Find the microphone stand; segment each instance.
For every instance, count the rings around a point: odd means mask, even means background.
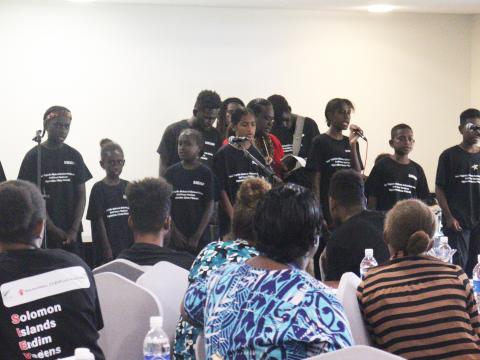
[[[46,200],[47,196],[43,187],[42,189],[41,182],[41,172],[42,174],[41,167],[41,141],[43,136],[42,135],[42,130],[37,130],[35,134],[35,136],[32,140],[37,143],[36,150],[37,148],[37,159],[36,184],[38,188],[42,195],[42,197],[46,208]],[[47,248],[47,238],[46,223],[43,230],[43,248]]]

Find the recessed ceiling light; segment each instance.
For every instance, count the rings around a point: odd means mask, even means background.
[[[371,5],[367,7],[367,9],[369,12],[376,13],[385,13],[390,12],[396,9],[396,7],[392,5],[382,4],[378,4],[374,5]]]

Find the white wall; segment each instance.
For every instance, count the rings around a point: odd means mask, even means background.
[[[472,77],[471,92],[471,106],[478,108],[480,108],[480,15],[475,15],[472,21],[473,23],[472,29],[471,48]]]
[[[356,104],[357,110],[352,121],[363,127],[370,142],[367,171],[378,153],[388,151],[389,130],[395,123],[406,122],[413,126],[417,142],[412,157],[424,166],[432,188],[438,155],[445,148],[459,141],[455,130],[459,113],[471,103],[471,16],[444,15],[329,13],[299,11],[198,8],[90,4],[65,4],[23,5],[2,3],[0,7],[0,116],[2,123],[0,157],[9,178],[16,177],[23,154],[35,144],[29,140],[41,126],[43,111],[52,104],[65,105],[73,111],[73,124],[67,142],[81,151],[96,181],[104,175],[99,166],[99,140],[106,135],[124,146],[127,161],[123,177],[131,179],[157,175],[157,157],[155,152],[164,128],[170,123],[190,115],[196,94],[204,88],[216,89],[222,97],[237,96],[247,100],[280,92],[288,98],[295,112],[314,117],[324,132],[323,109],[331,97],[348,97]],[[478,18],[476,48],[480,42]]]

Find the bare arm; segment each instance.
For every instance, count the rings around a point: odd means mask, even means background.
[[[164,154],[160,154],[159,159],[159,177],[165,176],[164,175],[167,168],[167,166],[166,166],[168,162],[167,160],[168,160],[166,156]]]
[[[351,149],[350,155],[351,165],[352,169],[361,172],[361,169],[362,165],[360,161],[360,157],[359,157],[357,145],[359,137],[358,133],[363,133],[362,129],[359,127],[355,125],[351,124],[350,127],[349,142]]]
[[[312,176],[312,190],[317,201],[320,202],[320,190],[321,172],[319,171],[315,171]]]
[[[102,260],[107,262],[113,259],[113,255],[112,251],[108,237],[103,217],[99,217],[91,221],[92,235],[92,240],[94,244],[99,244],[102,250]]]
[[[223,189],[220,194],[220,203],[222,207],[229,217],[231,221],[233,218],[233,207],[227,194]]]
[[[457,231],[461,231],[462,229],[458,220],[454,218],[449,208],[448,202],[445,193],[443,189],[437,185],[436,184],[435,190],[437,199],[442,210],[443,215],[445,218],[447,225],[447,227],[453,230]]]
[[[66,232],[68,236],[64,243],[64,244],[69,245],[76,241],[77,235],[80,228],[81,223],[86,203],[86,194],[85,183],[77,185],[76,192],[76,197],[77,201],[74,210],[73,221],[70,230]]]
[[[198,248],[198,243],[205,230],[209,223],[213,213],[214,203],[213,199],[207,203],[207,204],[206,208],[204,212],[199,225],[195,233],[190,237],[189,241],[189,245],[194,249]]]

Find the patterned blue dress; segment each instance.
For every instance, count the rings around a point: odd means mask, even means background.
[[[241,263],[253,257],[258,255],[258,252],[244,240],[239,239],[235,240],[213,242],[207,245],[198,255],[191,268],[189,275],[189,282],[191,284],[198,280],[206,279],[210,273],[227,263]],[[175,341],[173,349],[174,360],[195,360],[194,345],[201,329],[193,326],[180,317],[177,327]]]
[[[348,324],[343,311],[343,307],[327,287],[303,271],[296,269],[288,269],[271,271],[255,268],[245,263],[228,265],[211,274],[207,280],[198,281],[190,286],[185,297],[184,304],[187,315],[194,321],[204,325],[205,340],[207,351],[207,358],[252,360],[254,359],[297,360],[351,346],[353,342]]]

